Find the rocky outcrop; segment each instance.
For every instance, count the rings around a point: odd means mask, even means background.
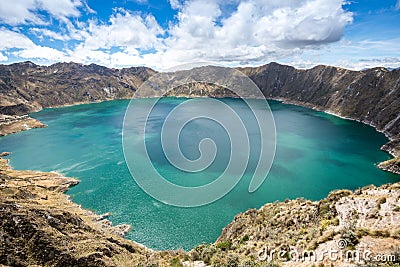
[[[164,94],[164,96],[187,97],[211,97],[215,98],[232,97],[237,97],[237,95],[232,92],[228,89],[218,85],[202,82],[195,83],[189,83],[178,86],[169,91]]]
[[[201,260],[211,265],[222,266],[369,266],[393,266],[400,261],[400,183],[378,187],[370,186],[352,192],[348,190],[340,190],[330,193],[328,197],[320,201],[314,202],[302,199],[291,200],[267,204],[258,210],[252,209],[236,216],[228,226],[224,228],[221,235],[215,243],[200,245],[190,252],[192,259]],[[376,256],[386,256],[385,260]]]
[[[400,174],[400,158],[398,157],[396,157],[396,158],[385,161],[378,164],[378,166],[380,169],[388,171],[393,173]]]
[[[13,116],[7,115],[1,115],[0,113],[0,136],[2,136],[34,128],[42,128],[46,127],[46,125],[35,119],[30,117],[27,115],[23,115],[19,116],[17,115]]]

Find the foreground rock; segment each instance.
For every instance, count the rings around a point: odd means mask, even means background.
[[[99,216],[71,202],[64,193],[69,187],[79,183],[76,179],[63,177],[59,174],[28,171],[17,171],[10,169],[5,159],[0,159],[0,265],[13,266],[207,266],[310,266],[314,263],[320,266],[355,266],[355,264],[379,266],[391,266],[400,260],[400,184],[385,185],[378,188],[371,186],[353,192],[346,190],[334,191],[326,199],[316,202],[300,199],[267,204],[258,210],[253,209],[239,215],[223,230],[221,235],[215,243],[200,245],[188,253],[181,251],[154,251],[121,237],[127,229],[127,225],[113,226],[106,218],[113,215],[108,213]],[[323,258],[311,259],[306,258],[297,261],[291,260],[288,253],[298,252],[300,256],[311,251]],[[344,258],[332,260],[325,253],[333,250],[344,255],[353,255],[352,259]],[[385,255],[391,259],[385,262],[373,259],[378,255]],[[356,253],[370,252],[369,258],[356,258]],[[285,252],[281,255],[274,254],[269,258],[272,250]]]
[[[400,174],[400,158],[396,157],[398,158],[391,159],[387,161],[382,162],[378,164],[378,167],[383,170],[398,174]]]
[[[238,215],[223,231],[221,235],[215,243],[208,245],[204,244],[197,247],[190,252],[192,259],[201,260],[213,266],[378,266],[392,266],[400,262],[400,183],[378,187],[370,186],[355,191],[341,190],[333,192],[325,199],[315,202],[302,199],[292,200],[267,204],[258,210],[253,209]]]

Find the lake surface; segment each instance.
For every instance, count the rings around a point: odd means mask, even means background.
[[[384,135],[375,131],[372,127],[308,109],[273,101],[269,102],[274,115],[277,132],[277,147],[275,159],[269,175],[260,188],[254,193],[248,193],[250,177],[247,173],[234,189],[224,197],[209,205],[193,208],[180,208],[166,205],[153,199],[141,190],[132,178],[125,163],[121,141],[121,136],[124,114],[129,101],[122,100],[53,109],[46,109],[31,115],[50,127],[42,129],[36,129],[0,138],[0,151],[11,151],[11,166],[16,169],[28,169],[46,171],[57,171],[65,175],[78,178],[81,182],[67,192],[75,202],[98,213],[112,212],[110,219],[114,224],[124,223],[132,225],[132,231],[125,236],[154,249],[174,249],[179,248],[190,249],[202,242],[214,242],[221,232],[222,228],[230,222],[235,215],[250,208],[260,208],[264,203],[300,197],[315,200],[323,198],[334,189],[354,189],[371,184],[379,185],[399,181],[399,176],[379,170],[375,164],[391,157],[379,149],[387,140]],[[178,98],[166,98],[161,101],[155,115],[151,119],[152,132],[151,141],[146,143],[153,163],[157,170],[176,182],[185,185],[196,185],[199,181],[206,182],[212,180],[211,176],[222,171],[227,158],[223,150],[229,148],[223,129],[215,123],[201,120],[186,127],[182,134],[182,151],[190,157],[197,158],[199,140],[206,137],[212,138],[220,146],[218,152],[222,154],[216,157],[215,166],[206,170],[201,174],[193,174],[196,179],[188,178],[187,173],[175,170],[166,160],[160,148],[159,135],[156,130],[161,126],[166,115],[176,106],[186,100]],[[242,118],[246,119],[249,111],[240,107],[245,105],[240,99],[222,99],[225,103],[239,110]],[[257,131],[251,134],[250,138],[257,138]],[[257,142],[253,142],[252,146],[257,148]],[[250,157],[250,166],[255,158]],[[147,101],[143,99],[135,101]],[[204,108],[208,108],[206,102]]]

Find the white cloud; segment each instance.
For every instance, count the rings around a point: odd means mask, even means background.
[[[352,61],[344,59],[345,60],[340,60],[334,65],[349,69],[360,70],[370,68],[379,67],[383,67],[391,69],[400,68],[400,58],[395,58],[391,57],[389,58],[373,58],[361,59],[357,61]]]
[[[0,51],[2,50],[6,50],[12,48],[16,48],[20,49],[33,47],[35,45],[34,44],[29,38],[24,35],[20,33],[14,32],[3,27],[1,28],[0,29],[0,41],[1,39],[0,46]]]
[[[24,24],[28,22],[39,24],[44,24],[41,18],[31,11],[35,9],[35,0],[17,0],[13,1],[9,0],[3,0],[0,6],[0,21],[11,25]]]
[[[150,49],[160,43],[160,41],[157,37],[157,35],[163,34],[163,30],[157,23],[155,19],[151,14],[143,18],[139,15],[134,15],[124,10],[119,9],[116,13],[111,16],[108,24],[102,24],[95,21],[91,21],[88,26],[88,30],[81,34],[86,37],[82,46],[89,49],[108,49],[112,47],[132,47],[144,49]]]
[[[8,59],[8,57],[4,55],[4,54],[0,52],[0,62],[7,61]]]
[[[64,19],[68,17],[76,17],[80,16],[80,11],[77,9],[83,6],[83,3],[79,0],[56,0],[58,1],[50,0],[40,0],[36,2],[38,3],[38,9],[40,9],[46,11],[53,16],[59,19]]]
[[[332,62],[319,62],[311,60],[307,60],[297,59],[291,61],[285,62],[280,62],[283,64],[287,64],[295,67],[301,69],[308,69],[314,67],[318,65],[328,65],[354,70],[360,70],[377,67],[383,67],[387,68],[392,69],[400,68],[400,58],[389,57],[387,58],[370,58],[354,60],[346,59],[340,59],[336,61]]]
[[[166,63],[195,60],[212,60],[227,63],[263,62],[277,59],[300,53],[305,49],[310,49],[340,40],[343,35],[345,26],[352,22],[352,13],[345,11],[342,7],[345,1],[341,0],[296,0],[274,1],[252,0],[239,2],[235,11],[222,17],[222,4],[217,0],[202,1],[198,0],[187,1],[179,10],[178,17],[178,23],[169,30],[171,37],[165,40],[167,47],[164,57]],[[175,6],[175,0],[170,5]]]
[[[129,0],[140,4],[144,4],[148,3],[148,0]]]
[[[58,61],[64,61],[65,57],[64,53],[56,49],[48,47],[40,46],[36,46],[35,44],[35,46],[18,51],[12,53],[16,56],[25,59],[44,59],[51,62]]]
[[[180,0],[169,0],[170,5],[172,9],[178,9],[182,8],[183,5],[182,4]]]
[[[352,42],[345,39],[337,43],[323,47],[317,50],[308,50],[301,54],[293,57],[289,57],[279,62],[285,64],[291,65],[300,68],[309,68],[318,65],[331,65],[355,70],[359,70],[367,68],[379,67],[396,68],[400,67],[400,51],[397,49],[400,38],[392,38],[394,39],[376,40],[365,40],[356,42]]]
[[[76,38],[83,41],[73,48],[66,52],[70,56],[71,60],[86,63],[91,62],[111,66],[115,66],[136,65],[139,60],[144,66],[143,57],[139,56],[139,51],[163,49],[163,40],[160,36],[164,34],[164,30],[160,27],[152,15],[142,16],[139,14],[134,14],[122,9],[115,9],[113,14],[107,23],[100,22],[96,20],[89,21],[87,25],[77,25],[81,29],[76,29],[71,24],[72,31]]]
[[[400,10],[400,0],[398,0],[395,7],[395,10]]]
[[[4,28],[0,28],[0,40],[3,40],[0,43],[0,61],[4,61],[7,60],[1,51],[6,51],[9,49],[18,49],[12,52],[12,55],[24,59],[44,59],[49,62],[60,61],[64,60],[66,57],[64,53],[56,49],[48,47],[36,45],[29,38],[24,35],[20,33],[9,30]]]
[[[0,20],[11,25],[24,23],[41,24],[47,23],[36,11],[44,11],[62,22],[59,31],[55,31],[47,25],[31,27],[29,34],[34,34],[42,41],[55,40],[66,42],[65,48],[60,50],[35,44],[25,35],[5,29],[0,34],[0,52],[13,48],[23,49],[12,54],[24,58],[42,58],[51,61],[65,60],[86,63],[94,62],[100,64],[110,66],[145,65],[161,69],[190,61],[217,61],[223,64],[233,65],[244,64],[259,64],[299,55],[306,51],[318,49],[341,39],[345,27],[352,22],[353,14],[342,9],[347,0],[287,0],[275,1],[253,0],[228,0],[229,4],[235,8],[226,9],[227,1],[217,0],[170,0],[170,6],[178,11],[176,22],[163,29],[151,14],[133,13],[123,9],[115,9],[107,22],[95,19],[86,21],[69,19],[73,17],[79,18],[83,10],[93,12],[83,0],[15,0],[18,12],[12,16],[7,12],[13,5],[7,0],[0,6]]]
[[[90,12],[90,10],[85,3],[80,0],[56,0],[58,1],[50,0],[2,0],[0,7],[0,21],[10,25],[29,24],[45,24],[49,23],[44,18],[44,16],[39,14],[39,11],[43,11],[49,14],[52,17],[64,21],[69,17],[77,17],[81,14],[78,8],[84,8]]]
[[[34,34],[41,40],[43,40],[47,38],[51,40],[57,40],[66,41],[71,40],[71,38],[70,36],[66,34],[62,34],[58,32],[53,31],[45,28],[31,28],[29,31]]]
[[[80,46],[73,51],[71,50],[67,51],[68,57],[69,55],[69,60],[67,61],[71,61],[81,63],[94,63],[107,66],[110,66],[110,54],[103,51],[86,49]]]

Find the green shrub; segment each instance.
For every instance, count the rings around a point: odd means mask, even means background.
[[[389,231],[385,230],[374,230],[372,233],[373,236],[378,237],[390,237],[390,235]]]
[[[370,231],[367,229],[361,228],[356,230],[356,236],[359,238],[363,238],[361,237],[366,236],[371,235]]]
[[[386,197],[382,197],[378,199],[377,204],[378,202],[378,207],[381,208],[381,205],[385,203],[386,203]]]
[[[216,244],[216,247],[224,251],[229,250],[231,248],[232,244],[232,242],[228,240],[227,241],[223,241]]]
[[[171,267],[183,267],[183,265],[179,259],[180,258],[174,258],[170,260],[169,263]]]
[[[241,244],[242,244],[248,241],[249,239],[249,234],[248,236],[247,234],[243,236],[239,242]]]

